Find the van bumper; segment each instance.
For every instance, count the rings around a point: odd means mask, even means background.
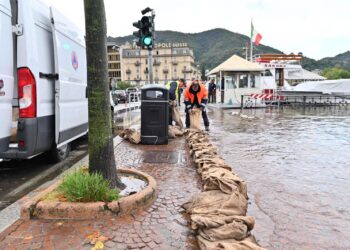
[[[5,159],[25,159],[30,158],[36,155],[44,152],[50,150],[54,142],[54,116],[44,116],[46,117],[30,118],[20,118],[18,121],[17,139],[18,147],[14,148],[9,148],[4,152],[0,150],[0,158]]]

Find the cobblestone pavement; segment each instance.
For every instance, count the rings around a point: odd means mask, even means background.
[[[194,194],[200,191],[200,181],[190,157],[187,152],[184,138],[180,138],[170,141],[168,145],[153,146],[139,145],[132,145],[125,141],[115,147],[117,166],[133,168],[143,171],[151,175],[156,179],[159,193],[156,202],[148,209],[129,216],[89,221],[36,220],[26,221],[19,220],[13,225],[0,235],[0,249],[92,249],[95,243],[93,239],[101,239],[107,249],[198,249],[196,241],[187,225],[187,221],[182,212],[180,205]]]

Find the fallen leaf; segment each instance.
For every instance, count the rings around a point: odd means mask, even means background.
[[[25,240],[32,240],[33,238],[33,236],[28,236],[23,239]]]
[[[85,238],[90,239],[98,238],[100,235],[98,231],[96,231],[86,236],[85,237]]]
[[[104,246],[103,242],[99,241],[97,241],[94,247],[94,250],[99,250],[104,248]]]
[[[96,231],[86,236],[85,238],[89,240],[90,244],[93,245],[97,242],[100,236],[100,233]]]
[[[104,242],[109,240],[109,238],[105,236],[100,236],[98,239],[99,241]]]

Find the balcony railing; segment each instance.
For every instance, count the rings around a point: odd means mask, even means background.
[[[135,66],[140,66],[142,64],[138,61],[136,61],[135,64]]]
[[[177,65],[179,63],[175,61],[172,62],[173,65]]]
[[[158,66],[162,63],[159,61],[155,60],[153,63],[154,66]]]
[[[163,69],[163,73],[165,74],[169,73],[169,70],[167,69]]]
[[[193,70],[191,69],[184,69],[183,68],[182,73],[193,73]]]
[[[129,69],[127,69],[126,72],[126,74],[131,74],[131,70]]]

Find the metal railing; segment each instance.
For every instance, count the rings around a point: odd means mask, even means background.
[[[261,108],[269,106],[276,106],[278,107],[283,105],[302,106],[308,106],[312,107],[319,106],[337,106],[346,108],[350,107],[350,95],[335,96],[325,95],[279,95],[275,94],[268,98],[255,98],[250,95],[241,95],[241,110],[248,108]]]

